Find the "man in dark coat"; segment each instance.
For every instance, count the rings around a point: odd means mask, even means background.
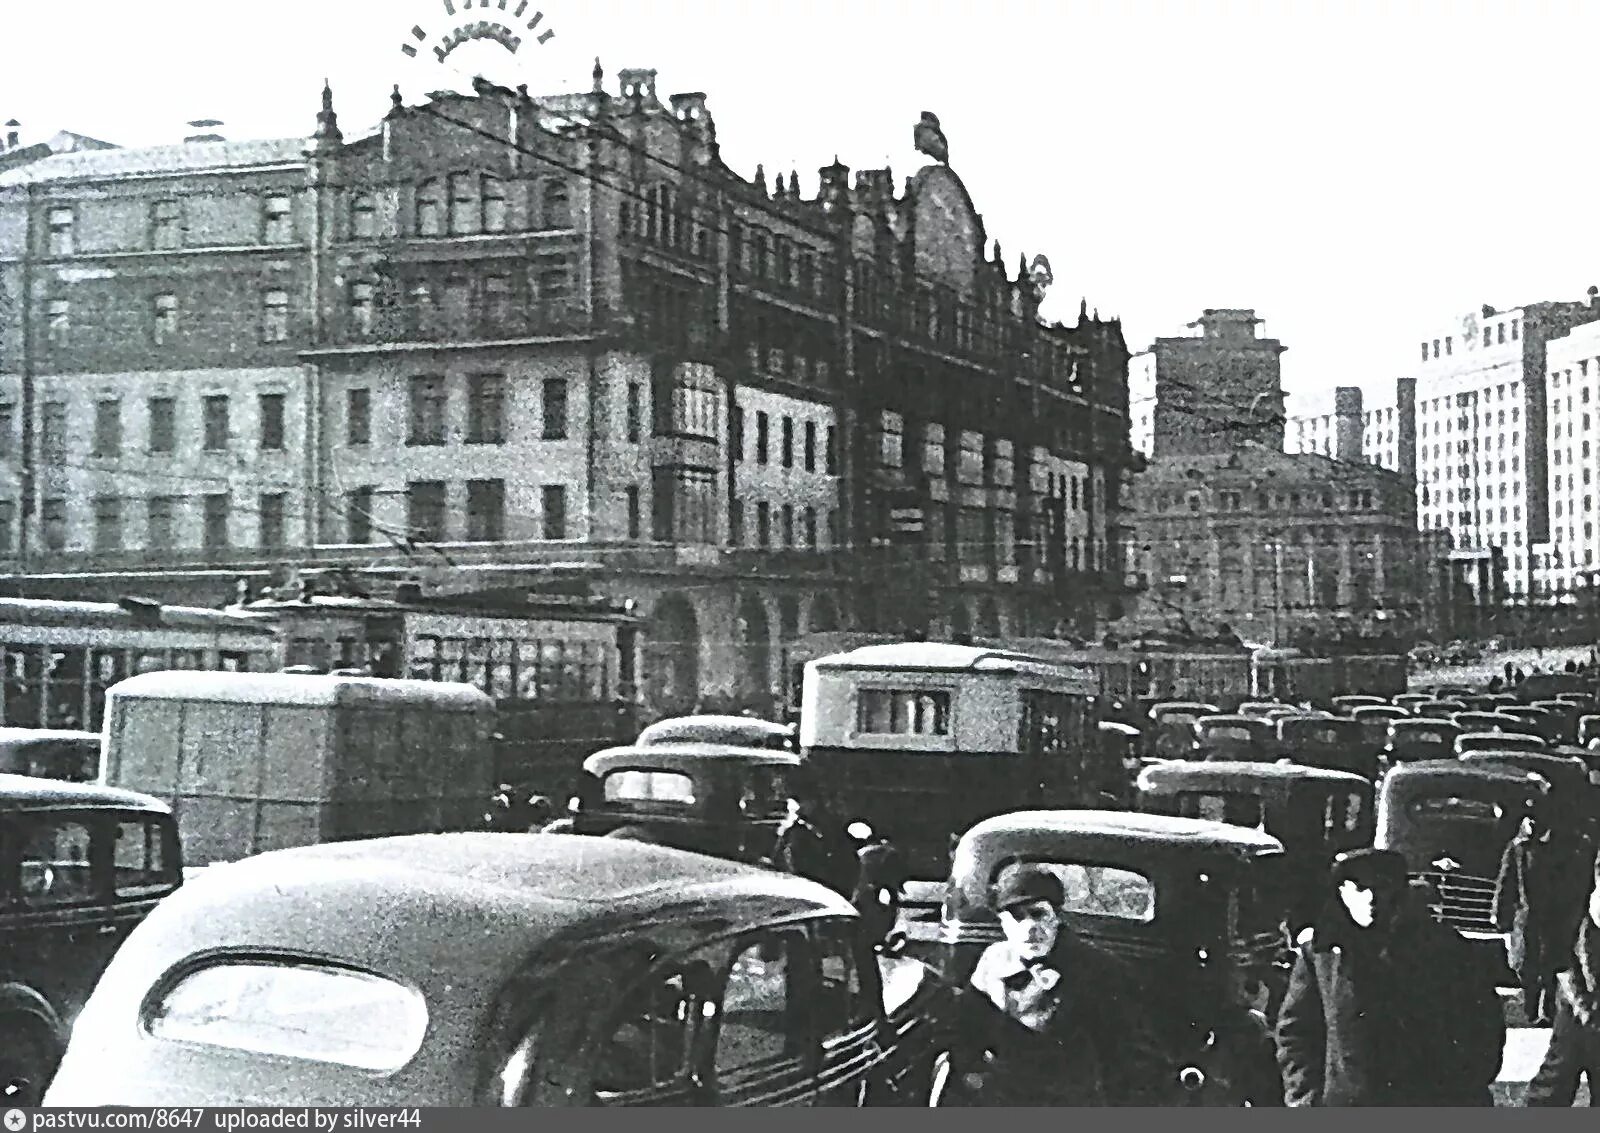
[[[1420,895],[1408,882],[1405,859],[1393,851],[1368,849],[1338,855],[1331,875],[1337,893],[1325,913],[1298,937],[1298,953],[1278,1018],[1276,1041],[1288,1106],[1488,1106],[1503,1054],[1505,1026],[1492,972],[1455,930],[1431,920]]]
[[[1009,1106],[1085,1106],[1141,1104],[1159,1074],[1140,1016],[1146,1007],[1130,974],[1119,960],[1076,938],[1060,921],[1066,893],[1060,879],[1041,867],[1022,864],[1003,873],[994,898],[1007,938],[987,948],[976,965],[956,1030],[955,1068],[964,1081],[967,1104]]]
[[[1508,844],[1502,856],[1493,903],[1495,929],[1508,935],[1508,957],[1523,989],[1523,1008],[1526,1019],[1536,1025],[1549,1025],[1554,1014],[1556,975],[1570,957],[1570,946],[1583,915],[1585,898],[1590,888],[1594,849],[1573,830],[1574,817],[1554,810],[1548,800],[1541,800],[1531,813],[1522,832]]]
[[[1559,975],[1555,1021],[1544,1061],[1529,1086],[1524,1103],[1530,1107],[1569,1107],[1574,1102],[1580,1075],[1587,1075],[1591,1107],[1600,1093],[1600,860],[1597,860],[1586,916],[1582,920],[1568,965]]]

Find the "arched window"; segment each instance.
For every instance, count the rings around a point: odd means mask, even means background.
[[[419,236],[438,236],[443,234],[443,216],[441,194],[441,185],[438,179],[431,179],[421,183],[416,189],[416,231]]]
[[[573,223],[569,188],[565,181],[551,178],[544,181],[542,193],[542,220],[544,229],[563,229],[572,227]]]
[[[449,184],[450,206],[450,232],[454,235],[465,235],[476,234],[482,231],[482,216],[479,203],[477,178],[474,174],[459,173],[451,175]]]
[[[486,233],[498,233],[508,231],[507,201],[504,187],[499,178],[489,175],[484,175],[481,180],[482,216],[482,230]]]
[[[350,234],[352,239],[369,239],[377,236],[377,218],[376,199],[373,193],[356,193],[351,199],[350,208]]]

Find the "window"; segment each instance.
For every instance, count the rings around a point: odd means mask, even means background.
[[[347,391],[346,404],[346,443],[350,446],[364,446],[370,444],[371,408],[370,390],[366,388],[352,388]]]
[[[48,213],[48,254],[52,256],[71,256],[75,253],[74,230],[75,213],[71,207],[51,208]]]
[[[826,475],[838,475],[838,458],[835,426],[829,425],[826,429],[825,455],[826,459]]]
[[[154,496],[147,499],[147,524],[146,547],[151,548],[162,548],[175,546],[173,522],[173,518],[176,508],[176,496]]]
[[[67,534],[67,504],[65,499],[60,497],[51,497],[42,501],[41,508],[42,537],[45,548],[49,550],[65,550]]]
[[[550,254],[536,257],[533,274],[534,294],[537,300],[548,303],[563,302],[572,298],[576,287],[576,269],[571,257],[563,254]]]
[[[761,501],[756,504],[757,524],[757,546],[768,549],[771,545],[771,512],[770,503],[766,501]]]
[[[374,316],[375,288],[372,283],[363,281],[353,281],[349,286],[348,300],[349,320],[349,327],[352,333],[362,338],[371,337],[374,331]]]
[[[498,374],[480,374],[469,377],[467,440],[468,444],[502,444],[506,441],[505,418],[505,376]]]
[[[229,523],[230,499],[227,493],[206,494],[204,498],[202,546],[207,549],[219,549],[229,546]]]
[[[781,507],[781,520],[783,532],[783,545],[787,548],[793,548],[795,540],[794,513],[792,504],[784,503]]]
[[[856,946],[859,930],[850,922],[829,922],[817,925],[816,940],[817,972],[816,1009],[824,1042],[873,1024],[878,1007],[866,992],[856,960]]]
[[[811,549],[817,549],[818,534],[816,510],[811,504],[804,507],[803,520],[806,546]]]
[[[484,315],[490,328],[497,333],[511,334],[513,330],[513,321],[517,312],[511,276],[502,274],[493,274],[484,278]]]
[[[501,479],[467,481],[467,542],[498,542],[504,539],[505,497],[505,484]]]
[[[482,217],[479,204],[477,176],[467,173],[456,173],[448,178],[450,231],[454,235],[465,235],[476,234],[482,230]]]
[[[278,393],[266,393],[258,396],[258,409],[260,424],[260,446],[261,450],[280,451],[285,448],[285,395]]]
[[[728,1094],[771,1075],[773,1061],[799,1055],[793,1044],[802,1032],[796,1024],[800,1009],[797,986],[790,979],[804,969],[804,939],[798,932],[762,933],[737,956],[728,974],[713,1060],[718,1090]]]
[[[339,1065],[370,1072],[394,1072],[408,1063],[420,1048],[428,1027],[428,1011],[420,994],[397,983],[351,969],[324,967],[286,958],[280,961],[222,961],[189,973],[149,1009],[143,1024],[153,1038],[290,1059]]]
[[[410,380],[410,428],[407,444],[414,446],[439,446],[445,443],[446,390],[443,378],[428,376],[417,376]]]
[[[259,547],[266,549],[282,548],[285,544],[285,522],[287,494],[282,492],[263,493],[259,499]]]
[[[735,497],[730,503],[729,520],[729,545],[737,547],[744,545],[745,529],[745,517],[744,500]]]
[[[803,458],[803,466],[806,472],[816,472],[816,448],[817,434],[815,422],[807,420],[804,425]]]
[[[873,734],[949,735],[950,694],[945,691],[921,690],[890,690],[864,689],[859,692],[857,707],[857,733]]]
[[[22,823],[19,860],[19,890],[24,906],[43,907],[80,904],[94,900],[96,896],[91,864],[91,828],[87,820],[51,817]]]
[[[175,841],[170,834],[170,828],[158,822],[130,819],[119,822],[115,828],[112,856],[114,890],[117,895],[126,897],[150,895],[174,888],[178,879],[175,857],[172,853]]]
[[[350,231],[352,239],[369,239],[377,237],[377,219],[376,198],[372,193],[356,193],[351,199],[350,212]]]
[[[639,539],[641,535],[641,499],[640,488],[636,485],[629,485],[626,490],[627,522],[627,538],[632,539]]]
[[[730,408],[729,429],[729,446],[732,459],[736,462],[742,462],[744,458],[744,445],[745,421],[743,407],[733,404]]]
[[[626,412],[626,438],[631,443],[638,443],[641,437],[642,419],[642,385],[638,382],[630,382],[627,389]]]
[[[443,216],[441,194],[441,185],[438,179],[430,179],[419,184],[416,191],[416,231],[419,236],[443,236]]]
[[[16,503],[12,500],[0,500],[0,555],[9,554],[15,550],[17,534],[16,527]]]
[[[117,457],[121,450],[121,401],[114,399],[107,399],[97,402],[96,407],[93,455],[97,457]]]
[[[407,497],[407,526],[414,540],[425,543],[440,542],[446,540],[446,484],[441,481],[413,481],[408,484]]]
[[[903,441],[904,421],[900,414],[885,410],[880,415],[880,463],[883,468],[896,469],[903,467],[904,451]]]
[[[758,464],[767,464],[769,460],[770,422],[769,415],[764,411],[757,411],[756,460]]]
[[[547,540],[562,540],[567,538],[567,514],[566,487],[561,485],[547,485],[542,488],[541,496],[542,504],[542,537]]]
[[[225,450],[228,446],[229,432],[229,400],[227,395],[209,395],[203,398],[203,444],[205,449],[209,451]]]
[[[111,551],[123,549],[121,499],[114,497],[98,497],[95,502],[95,521],[94,544],[96,551]]]
[[[41,433],[40,446],[42,459],[47,463],[58,465],[64,464],[67,456],[67,405],[63,402],[48,402],[43,407],[41,417]]]
[[[609,802],[627,802],[666,803],[688,805],[693,804],[697,798],[692,778],[683,773],[653,770],[631,769],[611,773],[605,776],[602,786],[604,799]]]
[[[792,468],[794,464],[794,423],[791,417],[786,416],[782,419],[781,440],[781,462],[783,468]]]
[[[543,380],[542,393],[542,438],[546,440],[563,440],[568,438],[568,384],[565,378],[552,378]]]
[[[482,231],[486,233],[500,233],[506,231],[508,226],[508,219],[505,189],[500,179],[486,174],[481,180],[482,208]]]
[[[604,1105],[617,1095],[680,1087],[688,1071],[689,1057],[697,1048],[696,1037],[713,1014],[710,964],[700,960],[678,970],[651,973],[644,986],[632,989],[623,999],[625,1009],[612,1034],[599,1051],[590,1083]],[[625,958],[620,965],[608,956],[604,961],[623,971],[633,967],[635,962]]]
[[[150,247],[156,250],[170,250],[180,248],[183,242],[182,219],[182,206],[179,200],[160,200],[151,203],[150,220]]]
[[[178,305],[176,295],[169,293],[155,295],[153,302],[151,330],[153,343],[158,346],[168,344],[176,334],[178,322]]]
[[[374,500],[374,489],[368,485],[346,491],[344,498],[344,512],[346,523],[346,539],[349,544],[365,545],[371,542],[372,528],[372,512]]]
[[[572,217],[569,188],[566,182],[553,178],[546,178],[542,188],[542,226],[546,229],[564,229],[572,227]]]
[[[261,327],[262,341],[266,343],[279,343],[287,341],[289,337],[289,298],[287,290],[269,289],[263,293],[262,322]]]
[[[286,244],[292,242],[294,238],[292,210],[290,197],[286,195],[270,195],[265,198],[263,206],[264,232],[264,242],[271,244]]]
[[[980,432],[967,430],[960,433],[957,466],[957,478],[960,484],[972,486],[981,486],[984,482],[985,467],[984,452],[984,438]]]

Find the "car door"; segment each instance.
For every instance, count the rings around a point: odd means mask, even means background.
[[[864,1103],[872,1083],[880,1077],[886,1052],[887,1028],[882,994],[872,952],[862,946],[860,922],[844,918],[830,918],[812,923],[809,936],[815,963],[809,975],[814,981],[814,992],[809,996],[814,1024],[820,1045],[816,1104],[830,1106],[854,1106]]]
[[[707,1051],[704,1076],[717,1106],[789,1106],[814,1104],[822,1051],[808,994],[815,992],[811,969],[812,959],[806,928],[800,926],[760,929],[734,938],[729,960],[718,981],[719,995],[715,1013],[716,1026]]]

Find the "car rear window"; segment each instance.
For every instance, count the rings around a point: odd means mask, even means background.
[[[1206,738],[1211,741],[1226,740],[1231,740],[1248,743],[1253,740],[1253,734],[1247,727],[1208,727],[1205,732]]]
[[[1154,883],[1145,875],[1122,867],[1092,863],[1069,863],[1038,861],[1032,863],[1056,875],[1062,882],[1067,896],[1062,911],[1146,923],[1154,919],[1156,911],[1156,893]]]
[[[405,1066],[419,1051],[428,1025],[428,1012],[422,996],[411,988],[377,976],[348,969],[294,962],[247,961],[214,963],[186,974],[168,989],[146,1013],[146,1029],[154,1038],[273,1056],[340,1065],[371,1072],[393,1072]]]
[[[693,781],[687,774],[657,770],[630,769],[609,773],[603,780],[604,798],[610,802],[634,802],[669,803],[689,805],[697,801]]]
[[[1496,804],[1490,800],[1459,796],[1426,796],[1412,799],[1407,805],[1407,812],[1414,817],[1459,821],[1495,821],[1498,817]]]

